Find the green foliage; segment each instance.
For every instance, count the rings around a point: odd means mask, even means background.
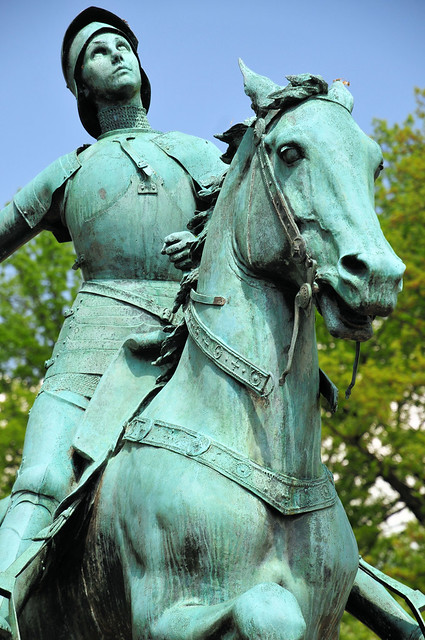
[[[28,414],[44,374],[44,361],[49,358],[63,320],[63,310],[73,299],[79,278],[69,268],[73,261],[73,254],[71,245],[59,245],[50,233],[42,233],[18,251],[0,266],[0,285],[2,293],[0,300],[0,416],[0,496],[7,495],[10,491],[20,459]]]
[[[416,89],[417,109],[403,124],[390,127],[384,120],[374,121],[374,137],[382,147],[385,159],[385,170],[376,187],[376,202],[382,228],[389,242],[407,265],[403,289],[395,312],[388,319],[375,321],[376,329],[374,337],[362,347],[359,378],[349,401],[340,393],[340,408],[335,416],[325,415],[323,429],[325,459],[336,476],[338,491],[349,516],[362,554],[367,561],[404,582],[425,591],[425,498],[424,475],[425,451],[425,352],[423,346],[425,326],[425,90]],[[329,337],[320,318],[318,325],[321,366],[343,391],[350,381],[355,350],[354,343],[335,341]],[[413,519],[401,534],[388,535],[392,523],[402,509]],[[341,638],[375,638],[371,632],[364,632],[347,620],[341,632]]]

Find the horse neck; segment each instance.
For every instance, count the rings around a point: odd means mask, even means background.
[[[247,179],[243,180],[236,191],[225,186],[233,181],[228,177],[217,204],[210,226],[201,264],[197,291],[202,294],[223,297],[227,300],[223,307],[195,303],[195,309],[202,323],[225,344],[260,368],[272,373],[273,389],[265,398],[252,391],[218,368],[189,337],[177,371],[165,390],[165,402],[153,403],[152,410],[158,419],[157,409],[178,423],[205,433],[230,447],[268,467],[298,477],[316,477],[320,472],[320,418],[318,400],[318,375],[317,352],[314,330],[314,314],[307,316],[302,312],[296,351],[291,370],[283,386],[279,386],[279,376],[286,367],[294,320],[294,294],[285,293],[272,283],[251,272],[242,262],[238,254],[234,232],[234,213],[238,207],[246,207],[248,195]]]
[[[237,206],[247,208],[249,175],[236,191],[231,189],[224,191],[217,204],[203,256],[197,292],[226,298],[226,304],[221,307],[197,304],[196,311],[209,330],[226,344],[262,369],[272,373],[274,388],[266,399],[248,390],[227,375],[216,371],[213,379],[208,375],[209,393],[223,399],[219,411],[226,413],[225,403],[230,402],[234,431],[232,438],[238,438],[237,448],[247,447],[246,454],[261,458],[266,465],[274,469],[305,476],[316,475],[320,461],[320,423],[318,365],[313,312],[308,316],[301,310],[300,326],[293,363],[284,385],[279,387],[279,377],[288,364],[288,352],[294,325],[294,292],[284,291],[251,271],[240,259],[235,241],[234,220]],[[229,435],[228,421],[222,420],[215,423],[221,439]]]

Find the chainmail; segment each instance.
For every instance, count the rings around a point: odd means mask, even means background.
[[[102,134],[111,131],[118,129],[135,128],[151,131],[152,129],[147,119],[145,109],[136,105],[125,105],[121,106],[116,106],[104,109],[98,112],[98,118]]]
[[[88,398],[92,397],[99,381],[101,377],[100,375],[90,374],[69,373],[67,374],[60,374],[54,375],[49,378],[45,379],[39,393],[43,391],[56,392],[67,390],[71,391]]]

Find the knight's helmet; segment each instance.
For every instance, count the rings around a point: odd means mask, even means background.
[[[120,34],[128,41],[139,62],[141,77],[141,98],[144,109],[148,111],[150,103],[151,91],[149,79],[141,66],[137,51],[138,41],[135,35],[126,22],[111,12],[97,7],[89,7],[79,14],[70,24],[65,34],[62,47],[62,69],[68,87],[77,99],[78,109],[81,122],[87,131],[95,138],[99,137],[101,131],[95,105],[79,88],[79,83],[82,64],[86,48],[90,40],[97,34],[112,31]]]

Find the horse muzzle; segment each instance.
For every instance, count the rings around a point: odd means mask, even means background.
[[[367,341],[373,334],[372,322],[375,316],[386,317],[394,310],[398,295],[402,289],[402,277],[406,267],[399,258],[391,251],[390,255],[376,252],[370,255],[358,252],[349,253],[340,258],[335,269],[325,274],[325,270],[319,268],[316,278],[318,289],[316,296],[316,301],[318,308],[324,319],[328,329],[332,336],[360,341]]]

